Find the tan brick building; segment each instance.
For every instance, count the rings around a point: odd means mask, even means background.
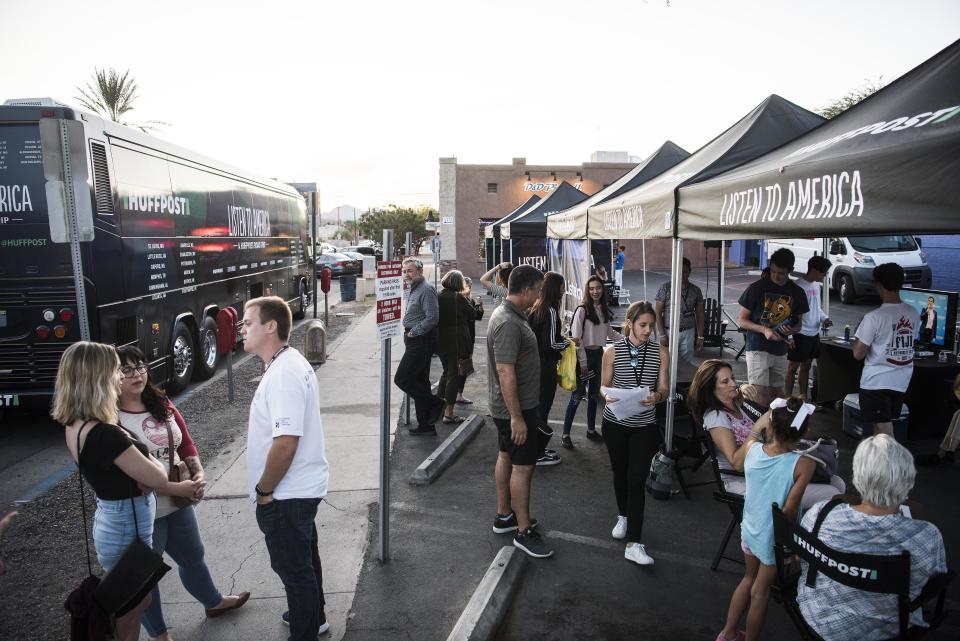
[[[439,201],[441,248],[440,256],[445,268],[456,268],[472,278],[478,278],[484,271],[483,226],[508,214],[534,194],[545,197],[564,180],[589,195],[612,183],[635,166],[633,162],[588,162],[581,165],[527,165],[525,158],[514,158],[510,165],[480,165],[458,164],[455,157],[439,159]],[[647,268],[667,268],[670,263],[670,246],[667,240],[646,242]],[[626,247],[626,270],[641,268],[641,244],[639,240],[622,242]],[[702,264],[702,243],[689,243],[694,246],[685,248],[694,265]]]

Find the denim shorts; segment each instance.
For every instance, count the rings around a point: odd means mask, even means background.
[[[155,496],[152,492],[144,496],[140,496],[133,499],[111,500],[96,499],[97,507],[94,517],[93,530],[94,545],[98,561],[105,571],[109,571],[119,560],[138,532],[140,537],[148,546],[152,547],[153,526],[156,504]],[[132,502],[136,505],[137,524],[135,528]]]

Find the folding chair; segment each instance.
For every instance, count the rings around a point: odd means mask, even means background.
[[[689,391],[689,383],[678,383],[676,390],[678,400],[675,406],[673,451],[679,456],[673,457],[677,462],[675,466],[676,477],[686,498],[691,499],[689,488],[713,484],[713,479],[691,483],[684,478],[684,472],[695,474],[709,457],[704,441],[709,437],[701,427],[695,424],[686,406],[685,399]],[[656,406],[656,416],[661,435],[665,439],[665,427],[666,405],[661,403]]]
[[[630,293],[630,289],[618,289],[618,299],[619,305],[627,305],[631,304]]]
[[[722,310],[717,300],[712,298],[705,299],[704,316],[705,327],[704,328],[704,347],[715,347],[719,348],[719,358],[723,357],[723,349],[731,346],[732,339],[726,338],[725,334],[728,330],[729,322],[723,318]]]
[[[704,444],[710,458],[715,483],[717,488],[713,495],[716,501],[727,506],[730,512],[731,517],[711,565],[711,570],[716,570],[722,558],[743,565],[744,561],[740,557],[726,556],[726,549],[735,527],[741,523],[744,504],[744,496],[726,490],[723,480],[723,476],[738,477],[743,477],[743,474],[734,470],[721,470],[718,463],[715,444],[707,431],[700,426],[705,435]]]
[[[916,600],[910,600],[910,554],[904,550],[900,555],[887,556],[845,552],[831,548],[814,535],[786,516],[774,502],[772,506],[775,537],[776,578],[774,588],[774,597],[782,603],[804,641],[825,641],[804,619],[797,603],[798,586],[800,575],[791,571],[784,561],[788,553],[795,553],[809,564],[806,585],[815,589],[819,573],[843,585],[866,592],[896,595],[899,624],[898,640],[919,638],[940,625],[946,614],[943,610],[947,587],[956,574],[952,571],[931,577]],[[930,628],[909,625],[909,614],[935,597],[937,601],[934,612],[928,623]],[[841,499],[834,499],[821,509],[825,510],[838,503]],[[851,568],[865,568],[871,572],[850,572]]]

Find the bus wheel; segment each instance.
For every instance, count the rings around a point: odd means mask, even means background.
[[[217,341],[217,328],[215,320],[208,316],[204,318],[200,332],[199,347],[196,353],[196,360],[193,378],[197,380],[205,380],[211,377],[216,371],[218,362]]]
[[[305,281],[301,280],[299,283],[299,310],[293,314],[293,318],[298,320],[305,317],[310,300],[310,291]]]
[[[194,345],[192,336],[187,326],[179,321],[175,324],[171,354],[172,369],[170,379],[165,390],[170,394],[176,394],[183,390],[190,381],[194,370]]]

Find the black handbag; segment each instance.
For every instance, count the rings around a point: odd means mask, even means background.
[[[461,376],[468,376],[476,371],[474,367],[472,357],[468,357],[466,358],[458,359],[458,374]]]
[[[139,536],[135,505],[131,496],[136,536],[113,568],[103,576],[95,587],[93,597],[103,612],[113,617],[119,617],[129,612],[143,600],[171,568],[163,561],[163,557],[152,550]],[[88,536],[82,473],[79,475],[83,520],[89,576],[93,577]],[[77,456],[79,469],[81,425],[77,438]]]

